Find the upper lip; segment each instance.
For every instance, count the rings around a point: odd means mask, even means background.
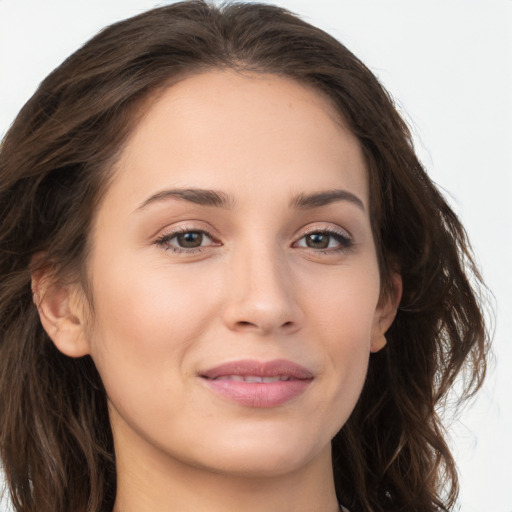
[[[269,377],[284,376],[294,379],[309,380],[314,377],[313,373],[305,367],[291,361],[282,359],[278,359],[270,361],[261,361],[247,359],[243,360],[231,361],[200,372],[200,376],[204,378],[213,379],[225,376],[234,376],[232,375],[245,376]]]

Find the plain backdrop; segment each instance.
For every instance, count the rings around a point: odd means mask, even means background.
[[[432,177],[442,189],[464,222],[473,244],[483,274],[495,297],[494,346],[495,362],[485,387],[479,395],[449,427],[451,442],[461,473],[460,511],[465,512],[512,512],[512,276],[512,0],[283,0],[276,3],[295,12],[334,35],[367,64],[389,90],[413,131],[418,154]],[[4,134],[18,111],[44,77],[67,56],[105,25],[164,3],[149,0],[0,0],[0,137]],[[9,510],[5,500],[0,511]]]

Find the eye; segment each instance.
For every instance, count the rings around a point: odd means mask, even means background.
[[[172,240],[175,240],[176,245],[182,248],[194,248],[201,247],[203,243],[208,237],[204,233],[195,231],[191,231],[189,232],[181,233],[174,236],[169,242]]]
[[[200,251],[204,248],[215,245],[221,245],[215,241],[205,230],[196,230],[184,229],[165,234],[156,241],[156,244],[174,252],[181,253],[192,253]]]
[[[346,233],[330,230],[319,230],[308,233],[298,240],[294,245],[296,247],[301,247],[323,251],[333,252],[347,250],[352,247],[353,242],[350,236]]]

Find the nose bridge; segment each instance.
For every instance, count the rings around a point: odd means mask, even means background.
[[[272,241],[259,238],[234,251],[231,263],[230,289],[230,298],[227,310],[227,319],[231,328],[256,330],[261,333],[267,333],[277,330],[292,330],[298,327],[300,323],[300,310],[296,300],[291,272],[286,256],[282,248]]]

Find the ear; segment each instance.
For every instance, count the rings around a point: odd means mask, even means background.
[[[80,357],[89,354],[89,345],[86,334],[85,323],[85,304],[81,287],[77,284],[61,284],[52,276],[49,267],[44,267],[32,272],[32,286],[33,300],[37,308],[42,325],[48,335],[60,352],[71,357]]]
[[[401,275],[394,272],[391,278],[392,284],[392,291],[382,296],[377,307],[375,315],[372,336],[370,344],[370,351],[373,353],[383,349],[387,342],[385,334],[392,324],[395,318],[402,295],[403,286]]]

